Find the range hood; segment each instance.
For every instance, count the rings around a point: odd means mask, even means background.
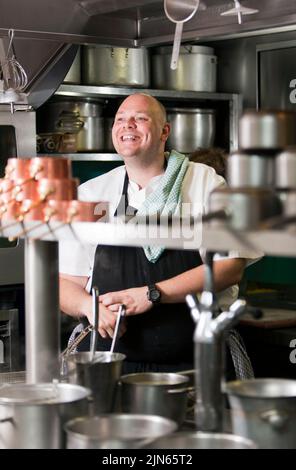
[[[176,25],[168,20],[164,13],[163,0],[8,0],[0,0],[0,38],[6,48],[8,43],[8,30],[14,28],[14,44],[17,58],[26,70],[28,77],[28,85],[25,91],[26,101],[36,108],[42,104],[55,90],[63,80],[74,58],[78,44],[89,44],[93,43],[125,47],[153,46],[172,42]],[[222,13],[234,7],[233,0],[200,0],[198,11],[192,19],[184,24],[182,40],[186,42],[205,42],[213,39],[228,38],[269,32],[295,30],[296,18],[296,6],[294,0],[241,0],[241,5],[250,8],[259,9],[258,13],[243,17],[243,23],[239,24],[236,16],[221,16]],[[182,0],[175,0],[175,2],[182,4]]]

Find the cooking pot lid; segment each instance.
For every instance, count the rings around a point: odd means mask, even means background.
[[[192,45],[184,45],[180,47],[180,54],[196,54],[194,53],[209,55],[213,55],[214,53],[214,49],[210,47],[206,46]],[[171,54],[172,52],[172,46],[162,46],[155,49],[156,54]]]
[[[174,107],[172,108],[166,108],[168,116],[171,113],[176,113],[195,114],[214,114],[216,110],[212,109],[194,108],[180,108]]]
[[[91,392],[87,389],[78,385],[49,383],[41,384],[18,384],[6,384],[0,387],[0,404],[13,404],[17,405],[28,404],[41,404],[55,404],[71,402],[87,397]]]

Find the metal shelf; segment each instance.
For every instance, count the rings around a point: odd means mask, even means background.
[[[68,158],[73,161],[88,161],[111,162],[121,162],[123,161],[121,157],[117,154],[105,153],[76,153],[70,154],[63,152],[65,153],[56,153],[44,154],[40,153],[36,156],[41,156],[60,157],[64,156]]]
[[[236,232],[226,227],[212,228],[204,224],[201,238],[201,230],[188,225],[183,225],[180,231],[180,226],[170,227],[154,227],[143,225],[124,224],[120,221],[116,223],[87,223],[83,222],[66,225],[59,222],[53,222],[40,226],[40,222],[25,221],[23,225],[19,223],[7,229],[2,228],[2,236],[9,237],[16,237],[24,228],[29,229],[36,225],[34,230],[30,230],[29,237],[50,241],[67,240],[78,240],[84,244],[97,244],[121,246],[142,246],[151,245],[179,249],[199,249],[200,247],[217,252],[221,252],[233,250],[244,251],[258,251],[268,255],[296,257],[296,230],[286,231],[266,231]]]

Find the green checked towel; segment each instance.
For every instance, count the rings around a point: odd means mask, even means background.
[[[185,176],[189,163],[189,158],[173,150],[170,154],[168,158],[166,171],[161,179],[159,184],[155,191],[150,194],[139,209],[137,215],[141,216],[154,215],[158,214],[163,216],[170,215],[176,215],[180,213],[181,203],[181,190],[184,176]],[[148,246],[143,249],[148,260],[153,263],[157,261],[164,250],[164,247],[152,246]]]

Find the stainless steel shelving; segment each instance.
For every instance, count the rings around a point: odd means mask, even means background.
[[[200,226],[193,230],[192,226],[183,225],[181,229],[177,226],[171,228],[165,227],[161,229],[149,226],[118,223],[87,223],[83,222],[66,225],[59,222],[51,222],[47,225],[40,226],[40,222],[25,221],[22,226],[20,223],[6,229],[2,228],[2,236],[14,237],[25,228],[30,229],[36,224],[36,229],[30,231],[29,237],[50,241],[77,240],[83,244],[97,244],[121,246],[141,246],[152,245],[178,249],[199,249],[200,247],[217,252],[223,252],[232,250],[261,252],[268,255],[296,257],[296,230],[284,231],[272,230],[241,232],[237,232],[227,227],[211,228],[205,223],[201,235]]]
[[[63,83],[54,94],[60,96],[100,99],[101,98],[115,98],[124,97],[134,93],[141,92],[150,94],[157,98],[169,101],[181,100],[195,105],[202,102],[226,102],[229,106],[229,148],[232,151],[238,148],[238,124],[239,118],[242,112],[242,96],[238,94],[211,92],[203,92],[185,91],[137,88],[125,87],[101,86],[69,85]],[[99,154],[100,158],[94,158],[95,160],[106,161],[100,156],[105,154]]]

